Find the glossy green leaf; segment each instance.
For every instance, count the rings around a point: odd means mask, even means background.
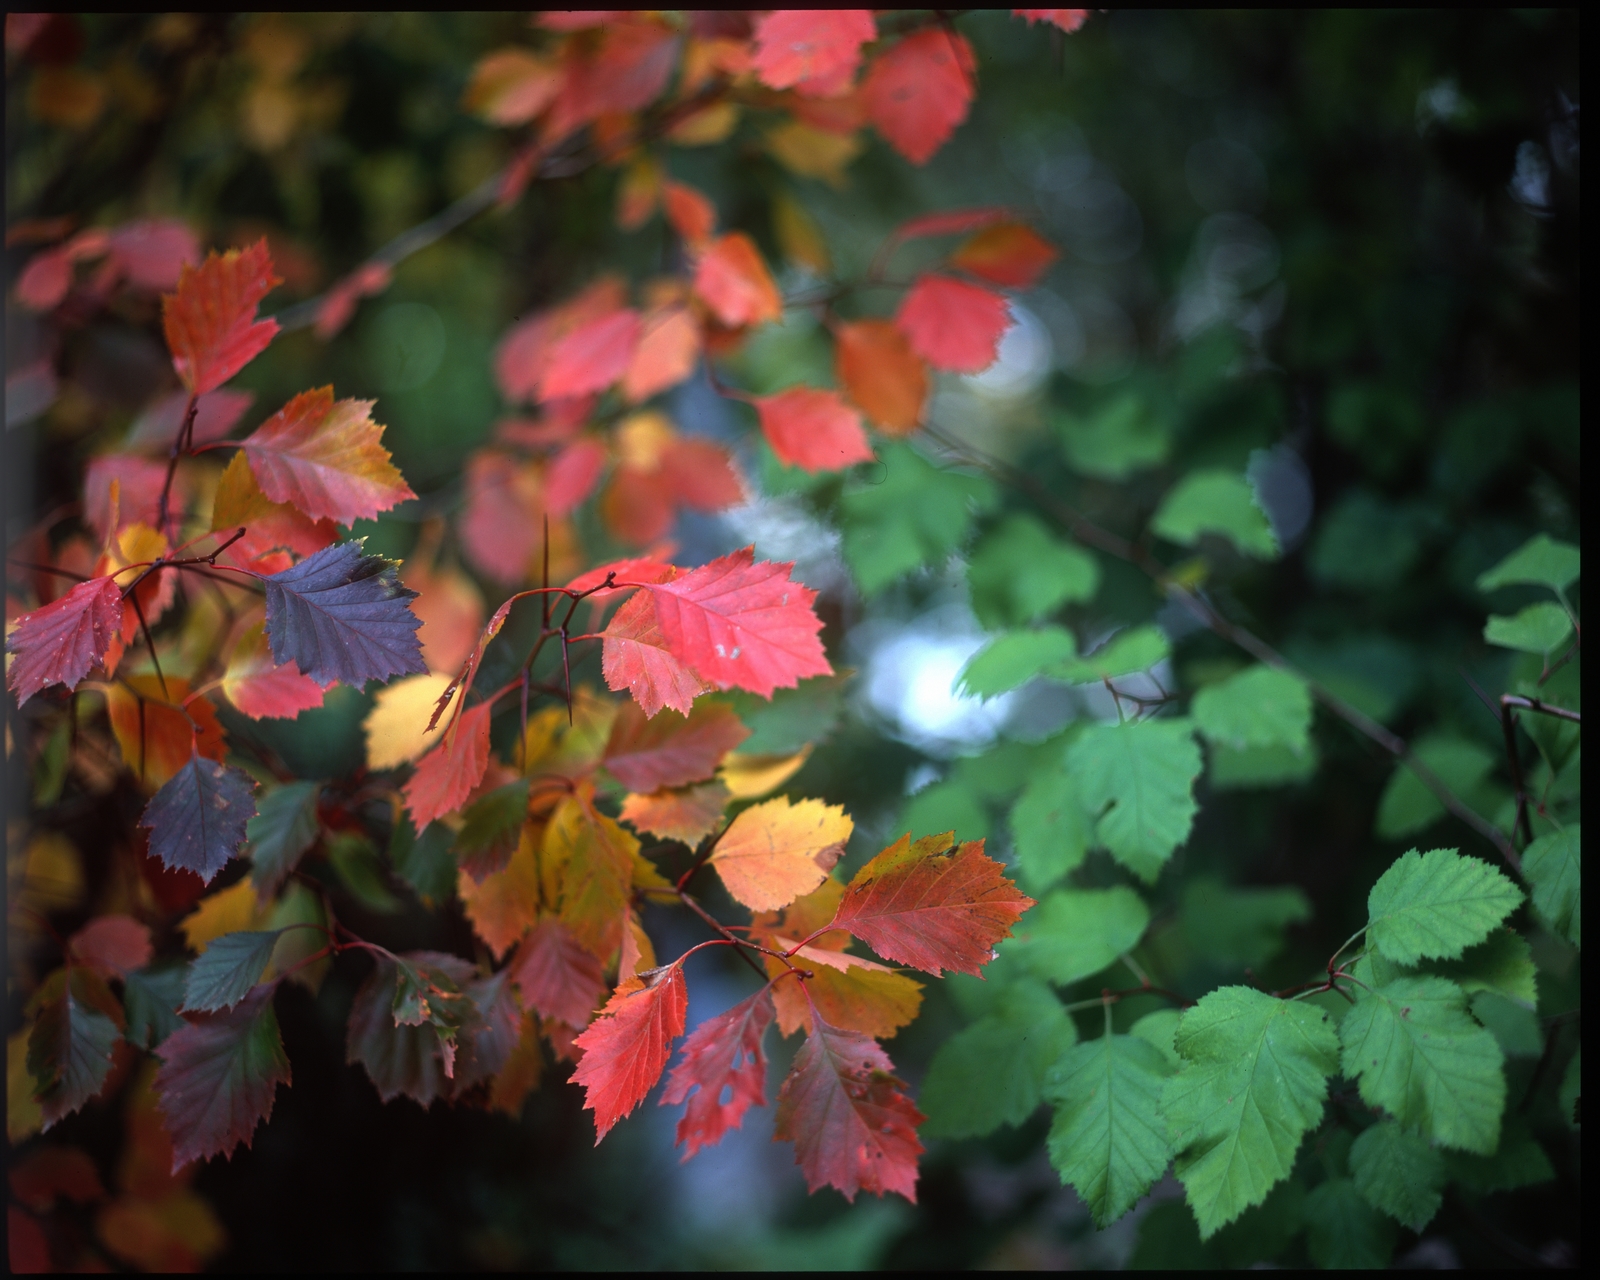
[[[1307,684],[1295,675],[1259,664],[1197,692],[1190,712],[1197,728],[1209,741],[1235,748],[1283,746],[1298,754],[1308,750],[1313,701]]]
[[[1100,587],[1099,564],[1089,552],[1052,534],[1042,523],[1030,516],[1013,514],[981,538],[967,564],[967,577],[973,610],[982,625],[990,631],[1025,625],[1054,614],[1063,605],[1092,600]]]
[[[1167,494],[1151,521],[1151,531],[1169,541],[1192,547],[1204,533],[1214,533],[1229,539],[1242,553],[1260,559],[1276,559],[1280,550],[1277,540],[1248,480],[1243,475],[1223,470],[1207,469],[1190,472]]]
[[[274,895],[316,839],[318,831],[317,804],[322,784],[312,781],[299,781],[283,785],[261,796],[257,803],[257,815],[249,820],[246,829],[252,863],[252,879],[260,896],[267,897]]]
[[[1405,763],[1397,763],[1380,800],[1376,821],[1376,834],[1388,839],[1398,839],[1423,831],[1445,815],[1446,810],[1432,790]],[[1420,739],[1413,748],[1416,758],[1436,775],[1457,795],[1471,794],[1498,761],[1495,754],[1476,741],[1449,734],[1433,734]]]
[[[1574,944],[1581,946],[1581,825],[1575,823],[1560,831],[1548,833],[1534,841],[1523,854],[1523,873],[1531,886],[1534,907],[1556,932]]]
[[[1329,1077],[1338,1067],[1338,1041],[1327,1014],[1311,1005],[1280,1000],[1250,988],[1233,986],[1211,992],[1185,1014],[1174,1044],[1185,1065],[1164,1087],[1162,1104],[1177,1155],[1176,1170],[1205,1239],[1267,1195],[1273,1185],[1289,1175],[1303,1135],[1321,1120]]]
[[[1481,943],[1522,901],[1522,892],[1499,870],[1476,858],[1463,857],[1451,849],[1440,849],[1421,854],[1413,850],[1400,857],[1378,880],[1369,894],[1369,939],[1387,958],[1409,966],[1422,959],[1459,957],[1468,947]]]
[[[1480,591],[1489,592],[1506,586],[1518,584],[1542,585],[1558,591],[1563,590],[1580,577],[1580,553],[1578,548],[1540,533],[1479,577],[1475,582]]]
[[[1111,854],[1146,882],[1153,882],[1176,848],[1187,839],[1197,807],[1192,791],[1201,767],[1201,754],[1193,739],[1191,726],[1185,721],[1147,720],[1116,725],[1097,725],[1080,736],[1067,751],[1066,767],[1075,777],[1086,809],[1099,815],[1095,835]]]
[[[1308,1194],[1304,1210],[1307,1222],[1307,1250],[1316,1266],[1325,1269],[1385,1269],[1390,1262],[1397,1233],[1393,1223],[1374,1208],[1351,1178],[1338,1177],[1325,1180]]]
[[[1349,1154],[1350,1171],[1356,1187],[1371,1205],[1417,1233],[1431,1221],[1441,1205],[1446,1173],[1444,1157],[1425,1140],[1388,1118],[1364,1130],[1356,1139]]]
[[[1162,1088],[1171,1068],[1161,1052],[1141,1037],[1109,1034],[1071,1049],[1050,1072],[1044,1092],[1057,1109],[1047,1144],[1051,1160],[1065,1184],[1071,1184],[1089,1206],[1097,1226],[1104,1228],[1127,1212],[1164,1172],[1171,1157],[1165,1119],[1160,1110]]]
[[[212,940],[190,967],[186,983],[183,1009],[187,1012],[212,1012],[235,1005],[247,995],[261,979],[283,930],[267,931],[242,931],[225,934]]]
[[[929,1136],[959,1137],[984,1135],[1004,1125],[1019,1125],[1028,1119],[1039,1105],[1047,1071],[1076,1040],[1074,1024],[1053,992],[1042,983],[1026,979],[1006,986],[991,1011],[947,1040],[932,1059],[917,1102],[929,1118],[922,1131]]]
[[[1116,886],[1108,889],[1060,889],[1050,893],[1019,920],[1013,931],[1014,939],[1000,944],[1003,949],[1015,952],[1035,975],[1054,984],[1066,985],[1101,971],[1138,943],[1149,923],[1149,908],[1130,887]]]
[[[1342,1067],[1345,1076],[1358,1079],[1361,1098],[1441,1145],[1484,1154],[1495,1150],[1506,1090],[1502,1052],[1493,1035],[1469,1016],[1461,987],[1445,979],[1425,976],[1400,978],[1361,995],[1341,1023]]]
[[[963,693],[987,699],[1016,688],[1061,663],[1070,661],[1076,657],[1077,647],[1072,633],[1061,627],[1050,626],[1030,631],[1016,631],[998,636],[970,659],[960,674],[959,685]]]
[[[1053,762],[1035,771],[1009,815],[1019,877],[1024,889],[1036,896],[1053,886],[1084,861],[1092,838],[1094,821],[1084,808],[1074,776]]]
[[[1055,663],[1044,673],[1051,678],[1068,684],[1095,683],[1148,670],[1169,656],[1170,644],[1164,633],[1152,625],[1123,630],[1090,655]]]
[[[1565,643],[1572,634],[1571,620],[1565,609],[1552,602],[1541,602],[1527,606],[1514,615],[1493,615],[1489,617],[1483,631],[1484,641],[1497,646],[1530,653],[1547,655]]]

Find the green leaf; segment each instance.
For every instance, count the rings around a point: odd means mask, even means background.
[[[247,995],[260,981],[283,930],[232,932],[213,939],[190,968],[186,984],[183,1010],[187,1012],[212,1012],[235,1005]]]
[[[1109,1034],[1071,1049],[1050,1072],[1044,1092],[1057,1109],[1047,1144],[1051,1160],[1065,1184],[1071,1184],[1089,1206],[1097,1226],[1103,1228],[1124,1215],[1165,1171],[1171,1154],[1160,1106],[1162,1087],[1171,1067],[1160,1051],[1140,1037]]]
[[[1560,605],[1548,601],[1527,606],[1514,615],[1493,615],[1489,617],[1483,631],[1484,641],[1497,646],[1530,653],[1548,655],[1564,643],[1572,633],[1571,618]]]
[[[1468,995],[1481,991],[1492,991],[1532,1009],[1537,1005],[1537,974],[1528,940],[1511,928],[1500,928],[1493,931],[1483,942],[1471,947],[1458,959],[1434,962],[1426,966],[1427,972],[1454,980]]]
[[[45,1130],[101,1093],[111,1069],[115,1045],[121,1038],[121,1011],[113,994],[99,975],[82,965],[56,971],[43,983],[30,1002],[37,1014],[28,1041],[27,1068],[36,1085]]]
[[[1489,1155],[1476,1155],[1451,1152],[1446,1154],[1446,1164],[1451,1179],[1473,1194],[1484,1195],[1513,1190],[1552,1181],[1556,1174],[1543,1148],[1523,1126],[1522,1122],[1513,1118],[1508,1121],[1495,1151]]]
[[[1437,1144],[1485,1154],[1495,1149],[1506,1091],[1501,1050],[1493,1035],[1467,1015],[1462,989],[1446,979],[1424,976],[1397,979],[1362,995],[1341,1022],[1342,1070],[1347,1077],[1359,1079],[1359,1095],[1370,1105],[1382,1108],[1402,1124],[1418,1129]]]
[[[1140,1018],[1129,1030],[1129,1034],[1154,1046],[1167,1062],[1171,1072],[1176,1072],[1183,1063],[1175,1048],[1176,1032],[1182,1020],[1182,1011],[1175,1009],[1159,1009]]]
[[[341,884],[363,905],[373,911],[386,914],[400,910],[402,904],[387,887],[374,844],[365,836],[356,832],[340,832],[327,841],[328,858]]]
[[[1153,625],[1123,630],[1093,653],[1087,656],[1055,663],[1044,675],[1067,684],[1094,683],[1147,670],[1170,656],[1170,644],[1164,633]]]
[[[1446,814],[1444,805],[1418,776],[1403,763],[1397,763],[1380,801],[1376,821],[1376,833],[1385,839],[1399,839],[1424,830]],[[1475,741],[1448,734],[1432,734],[1418,741],[1413,748],[1416,758],[1458,795],[1468,794],[1476,788],[1496,763],[1497,757]]]
[[[188,964],[167,962],[130,973],[125,977],[123,1002],[127,1018],[126,1039],[138,1048],[154,1049],[169,1035],[185,1024],[177,1012],[184,1000]]]
[[[1283,746],[1300,755],[1308,749],[1313,702],[1307,684],[1295,675],[1259,664],[1197,692],[1190,712],[1198,730],[1212,742],[1238,749],[1257,747]]]
[[[257,815],[248,821],[246,831],[253,865],[251,875],[259,896],[266,898],[274,895],[316,839],[318,833],[317,804],[322,784],[311,780],[285,784],[258,799]]]
[[[1280,552],[1277,540],[1245,476],[1217,468],[1192,471],[1169,492],[1152,519],[1150,529],[1160,537],[1187,547],[1196,544],[1204,533],[1217,533],[1231,540],[1241,553],[1260,559],[1276,559]]]
[[[1221,1268],[1222,1262],[1214,1242],[1201,1239],[1194,1215],[1181,1200],[1164,1200],[1153,1204],[1138,1221],[1138,1238],[1136,1246],[1127,1263],[1127,1270],[1184,1270]]]
[[[1540,1054],[1545,1046],[1539,1023],[1532,1009],[1493,991],[1480,991],[1469,1000],[1473,1017],[1492,1033],[1507,1057],[1532,1057]]]
[[[1560,592],[1580,577],[1580,553],[1577,547],[1553,539],[1541,532],[1495,566],[1478,577],[1476,584],[1480,591],[1491,592],[1506,586],[1520,584],[1543,585]]]
[[[1129,393],[1116,399],[1087,418],[1063,417],[1057,422],[1066,457],[1073,469],[1083,474],[1109,480],[1122,480],[1135,471],[1153,466],[1166,460],[1170,443],[1166,427],[1146,400],[1136,393]]]
[[[1082,803],[1075,778],[1053,763],[1035,771],[1009,816],[1020,880],[1027,892],[1036,896],[1053,886],[1084,861],[1092,836],[1093,822]]]
[[[444,823],[430,823],[419,835],[406,812],[402,809],[395,820],[389,848],[389,860],[396,873],[411,886],[426,905],[433,905],[446,900],[454,893],[457,877],[457,865],[451,851],[454,834]]]
[[[1178,1156],[1175,1173],[1184,1185],[1204,1240],[1251,1205],[1259,1204],[1275,1184],[1289,1175],[1303,1135],[1318,1123],[1323,1113],[1327,1078],[1337,1067],[1338,1041],[1326,1013],[1310,1005],[1281,1000],[1249,988],[1233,986],[1211,992],[1185,1014],[1177,1032],[1176,1047],[1185,1067],[1164,1086],[1162,1105]]]
[[[960,778],[950,778],[932,784],[912,796],[902,811],[898,828],[906,832],[937,832],[954,831],[957,841],[986,839],[990,831],[990,818],[987,808],[980,797]]]
[[[1191,791],[1201,768],[1201,756],[1188,721],[1147,720],[1116,725],[1096,725],[1080,736],[1067,751],[1066,767],[1075,775],[1086,810],[1100,814],[1096,829],[1097,839],[1112,855],[1147,882],[1153,882],[1176,848],[1187,839],[1197,807]]]
[[[1026,625],[1053,614],[1064,605],[1092,600],[1100,587],[1100,565],[1088,551],[1054,536],[1039,520],[1027,515],[1012,515],[982,537],[968,562],[967,575],[973,611],[985,629],[996,630]]]
[[[522,827],[527,818],[529,783],[528,779],[520,779],[485,793],[463,811],[463,825],[456,835],[454,849],[459,865],[476,879],[504,868],[517,846]]]
[[[846,669],[833,676],[807,678],[796,688],[775,690],[770,700],[751,693],[735,690],[722,695],[751,732],[740,746],[741,752],[752,754],[793,754],[809,743],[818,743],[830,736],[842,716],[844,689],[854,673]]]
[[[1037,630],[1009,632],[994,639],[968,661],[959,677],[961,692],[987,699],[1016,688],[1058,664],[1074,659],[1078,650],[1072,633],[1058,626],[1048,626]]]
[[[1350,1151],[1349,1162],[1354,1184],[1370,1205],[1418,1233],[1433,1219],[1441,1205],[1446,1173],[1443,1155],[1416,1134],[1405,1129],[1394,1121],[1386,1119],[1360,1133]]]
[[[1581,824],[1573,824],[1560,831],[1549,833],[1536,839],[1523,854],[1523,873],[1532,887],[1532,898],[1535,909],[1554,931],[1574,944],[1581,946]]]
[[[1416,503],[1397,504],[1385,501],[1362,489],[1347,490],[1320,519],[1320,527],[1306,557],[1313,579],[1358,593],[1382,592],[1400,585],[1410,574],[1436,521],[1432,512]]]
[[[985,478],[933,467],[905,443],[887,442],[879,446],[880,467],[863,468],[863,475],[850,478],[838,503],[843,522],[842,551],[864,595],[872,595],[896,579],[924,565],[941,565],[965,540],[974,512],[992,509],[998,498],[993,484]]]
[[[1075,1027],[1054,993],[1043,984],[1026,978],[1005,988],[992,1011],[944,1042],[932,1061],[917,1101],[929,1118],[922,1132],[934,1136],[957,1137],[986,1135],[1003,1125],[1020,1125],[1038,1108],[1047,1071],[1076,1041]]]
[[[1041,979],[1063,986],[1099,972],[1138,943],[1149,923],[1149,908],[1130,887],[1118,885],[1108,889],[1059,889],[1049,894],[1014,926],[1014,938],[999,945],[1018,954],[1026,966]]]
[[[1298,753],[1285,746],[1254,747],[1242,749],[1213,745],[1209,752],[1209,784],[1215,790],[1231,790],[1284,785],[1306,781],[1316,774],[1321,759],[1314,743],[1309,743],[1305,751]]]
[[[1179,918],[1185,939],[1197,954],[1217,964],[1230,967],[1261,965],[1281,951],[1286,926],[1312,918],[1311,904],[1299,888],[1253,889],[1233,889],[1210,877],[1198,877],[1185,886]]]
[[[1325,1180],[1308,1194],[1304,1210],[1307,1223],[1307,1249],[1313,1262],[1322,1269],[1382,1269],[1387,1267],[1392,1256],[1396,1233],[1394,1225],[1371,1205],[1351,1178],[1338,1177]]]
[[[1497,869],[1475,858],[1462,857],[1454,849],[1437,849],[1420,855],[1415,849],[1400,857],[1378,880],[1369,894],[1369,940],[1388,958],[1406,966],[1431,958],[1453,959],[1486,938],[1522,900],[1522,892]]]

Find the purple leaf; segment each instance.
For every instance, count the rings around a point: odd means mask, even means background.
[[[362,540],[353,540],[329,546],[284,571],[266,577],[266,628],[274,659],[281,664],[293,660],[305,675],[325,686],[336,681],[362,688],[367,681],[427,672],[416,633],[421,623],[406,603],[418,593],[398,583],[396,562],[362,554]]]
[[[208,884],[245,843],[247,822],[257,813],[253,795],[256,783],[245,773],[196,755],[159,789],[146,807],[139,824],[150,830],[149,851],[169,868],[194,871]]]
[[[102,1091],[113,1062],[113,1048],[122,1037],[120,1008],[101,976],[79,965],[67,970],[59,970],[40,988],[38,1014],[28,1042],[27,1068],[38,1088],[45,1129],[79,1108]]]

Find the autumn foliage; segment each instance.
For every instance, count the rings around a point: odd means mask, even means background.
[[[84,477],[79,533],[37,546],[33,574],[8,601],[7,684],[17,704],[132,776],[145,795],[126,847],[141,907],[91,920],[33,998],[23,1098],[46,1127],[102,1096],[141,1054],[141,1123],[165,1135],[175,1196],[190,1165],[247,1147],[293,1077],[274,1009],[282,982],[317,983],[330,955],[365,950],[375,963],[349,1017],[348,1050],[383,1096],[484,1105],[515,1115],[548,1059],[571,1065],[600,1140],[664,1079],[687,1159],[768,1101],[764,1036],[771,1024],[806,1038],[776,1096],[778,1125],[812,1187],[916,1196],[919,1112],[880,1043],[915,1016],[922,986],[905,972],[977,974],[1031,903],[977,843],[924,833],[897,841],[845,881],[834,874],[854,827],[837,805],[773,794],[804,760],[740,757],[748,730],[723,694],[772,695],[833,673],[813,590],[748,547],[700,565],[675,565],[667,538],[680,511],[722,511],[748,490],[730,450],[673,424],[656,402],[705,364],[781,463],[813,473],[842,471],[920,427],[935,374],[985,369],[1009,324],[1006,291],[1032,285],[1055,250],[1004,210],[961,211],[907,223],[883,249],[869,283],[894,300],[879,316],[844,318],[825,297],[787,299],[763,250],[702,193],[665,175],[668,143],[733,105],[774,112],[802,169],[870,127],[912,164],[926,163],[968,115],[978,78],[970,46],[948,23],[861,11],[771,11],[732,36],[646,14],[546,15],[529,43],[482,59],[465,103],[519,140],[498,198],[517,201],[546,158],[583,141],[620,173],[618,224],[638,228],[660,213],[677,239],[679,270],[640,282],[607,275],[518,322],[499,339],[493,370],[513,417],[468,461],[454,529],[432,524],[405,566],[369,553],[349,528],[416,498],[383,444],[382,405],[330,386],[304,390],[248,427],[251,396],[227,386],[280,332],[263,310],[280,280],[266,240],[204,254],[181,224],[134,224],[41,249],[16,286],[21,304],[44,313],[65,303],[81,264],[99,261],[98,301],[122,288],[156,290],[175,391]],[[254,720],[297,717],[337,685],[377,688],[364,775],[353,781],[300,780],[228,739],[218,706]],[[373,902],[404,882],[428,905],[457,897],[488,958],[389,950],[349,929],[306,869],[321,862]],[[833,339],[837,382],[754,395],[725,380],[718,363],[796,304],[817,307]],[[764,976],[761,990],[683,1037],[695,953],[733,947]],[[681,904],[712,928],[708,941],[661,959],[639,921],[643,902]],[[324,295],[315,329],[329,338],[388,277],[371,263]],[[891,275],[899,244],[939,237],[940,261],[908,281]],[[593,565],[575,516],[588,509],[627,556]],[[175,922],[195,957],[181,970],[149,968]],[[713,877],[748,919],[719,921],[695,895]],[[572,682],[572,661],[596,647],[606,693]],[[393,868],[380,874],[372,851],[387,839]]]

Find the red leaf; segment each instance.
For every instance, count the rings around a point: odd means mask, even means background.
[[[921,276],[902,301],[896,319],[915,352],[937,368],[959,373],[978,373],[992,364],[997,356],[999,340],[1011,323],[1006,299],[990,290],[945,276],[928,273]]]
[[[559,1020],[574,1028],[586,1027],[606,986],[600,960],[593,955],[559,919],[547,915],[525,936],[507,968],[520,993],[524,1006],[547,1018]]]
[[[1013,15],[1023,18],[1031,25],[1036,22],[1044,22],[1055,26],[1069,34],[1079,29],[1087,19],[1091,11],[1087,9],[1012,9]]]
[[[774,321],[780,318],[782,310],[781,296],[756,246],[743,232],[734,232],[715,241],[701,258],[696,271],[694,287],[721,323],[731,328]]]
[[[822,624],[812,607],[816,592],[790,579],[791,563],[753,562],[753,547],[747,547],[665,582],[647,585],[646,590],[654,597],[660,629],[672,653],[688,664],[702,679],[721,688],[738,687],[769,698],[775,688],[795,686],[802,677],[832,674],[818,636]]]
[[[165,480],[167,464],[133,454],[113,453],[97,456],[89,461],[85,482],[85,518],[103,543],[119,529],[136,522],[157,527],[159,514],[159,496]],[[113,480],[118,484],[117,512],[112,512],[111,487]],[[171,510],[181,510],[181,499],[175,487]]]
[[[14,656],[7,672],[7,682],[20,706],[42,689],[58,682],[73,689],[92,669],[102,664],[108,650],[121,629],[123,610],[121,592],[114,580],[105,576],[78,584],[66,595],[17,619],[15,627],[6,639],[6,652]]]
[[[961,246],[950,259],[952,265],[1001,286],[1015,288],[1030,288],[1050,264],[1059,256],[1057,250],[1029,228],[1019,223],[1007,223],[990,227],[978,233]]]
[[[167,450],[175,441],[187,409],[189,393],[180,391],[163,397],[146,409],[134,423],[125,442],[125,447]],[[225,437],[256,398],[252,392],[224,389],[198,397],[191,441],[196,444],[210,443]]]
[[[8,1261],[12,1274],[48,1273],[56,1269],[53,1264],[48,1237],[37,1219],[14,1204],[7,1207],[8,1233]],[[49,14],[16,16],[48,18]]]
[[[665,787],[675,787],[710,778],[726,753],[736,748],[751,733],[729,706],[701,704],[686,717],[674,714],[648,718],[633,705],[623,704],[614,722],[604,758],[605,767],[631,792],[649,792]]]
[[[953,838],[949,834],[912,841],[905,835],[863,867],[848,885],[833,922],[865,942],[884,958],[940,976],[943,968],[976,976],[1021,914],[1035,904],[1004,875],[1004,867],[984,854],[982,841],[963,843],[954,855],[948,854]]]
[[[677,59],[678,39],[674,32],[656,22],[632,14],[607,22],[598,47],[569,43],[565,50],[565,80],[547,119],[544,137],[548,143],[558,142],[575,128],[606,114],[634,112],[650,104],[665,89]]]
[[[300,393],[241,443],[262,491],[275,502],[292,504],[314,520],[327,519],[349,526],[357,519],[371,519],[401,502],[415,497],[381,443],[383,428],[369,417],[374,402],[349,399],[335,402],[331,386]]]
[[[462,807],[484,776],[488,765],[491,703],[481,702],[463,711],[454,727],[418,764],[415,772],[403,789],[407,806],[416,829],[420,831],[430,822]]]
[[[678,574],[678,569],[651,554],[628,558],[607,563],[582,573],[566,584],[566,590],[578,593],[594,592],[593,599],[601,600],[632,587],[666,580]],[[618,586],[603,591],[593,591],[607,579],[612,574]]]
[[[714,512],[744,501],[743,488],[731,455],[725,448],[708,440],[679,438],[668,447],[661,461],[661,469],[672,492],[682,504],[698,511]]]
[[[106,1197],[93,1159],[78,1147],[37,1146],[20,1159],[14,1159],[9,1172],[9,1182],[12,1192],[21,1202],[37,1212],[43,1213],[52,1208],[59,1198],[81,1204],[90,1203]]]
[[[622,309],[589,321],[554,342],[546,358],[538,393],[541,400],[578,396],[601,391],[621,379],[626,372],[639,339],[640,319],[638,311]]]
[[[278,663],[273,657],[263,624],[258,624],[242,634],[229,659],[223,680],[223,691],[236,710],[254,719],[275,718],[293,719],[302,711],[323,706],[324,688],[299,670],[294,662]]]
[[[553,517],[563,517],[575,510],[594,490],[607,461],[607,452],[604,444],[594,438],[582,438],[569,445],[554,456],[545,475],[545,506]]]
[[[847,87],[861,61],[861,44],[875,40],[877,33],[871,10],[780,10],[769,13],[758,22],[754,32],[756,47],[753,65],[761,82],[774,89],[795,88],[801,93],[827,97]]]
[[[896,1192],[915,1202],[918,1157],[923,1149],[914,1129],[925,1119],[903,1091],[903,1083],[892,1075],[892,1063],[879,1045],[868,1036],[832,1027],[814,1013],[812,1029],[779,1093],[775,1138],[795,1142],[797,1160],[812,1192],[831,1184],[852,1203],[857,1191]]]
[[[674,964],[655,974],[648,986],[637,978],[618,988],[594,1022],[573,1043],[584,1051],[572,1078],[586,1090],[585,1106],[594,1112],[598,1143],[616,1122],[635,1109],[659,1078],[669,1057],[671,1042],[683,1033],[687,999],[681,964]]]
[[[909,35],[874,61],[862,86],[868,113],[878,131],[905,157],[919,166],[930,159],[967,115],[974,92],[975,59],[967,39],[937,26]]]
[[[671,1072],[661,1100],[662,1106],[689,1102],[675,1134],[678,1145],[688,1144],[683,1159],[687,1160],[701,1148],[717,1144],[729,1130],[739,1128],[749,1107],[766,1105],[766,1061],[762,1047],[763,1035],[775,1016],[770,985],[721,1014],[702,1023],[683,1044],[681,1059]],[[728,1101],[722,1102],[724,1088],[728,1091]]]
[[[681,661],[670,648],[662,630],[655,600],[643,591],[623,604],[603,633],[602,670],[607,686],[615,691],[629,691],[647,716],[653,716],[666,706],[687,715],[696,696],[707,690],[707,684]]]
[[[212,251],[200,267],[183,266],[175,293],[162,299],[165,334],[177,374],[190,391],[199,395],[215,389],[231,378],[266,347],[279,330],[275,319],[255,320],[259,301],[281,280],[273,274],[271,257],[264,239],[249,247],[219,255]]]
[[[897,244],[916,238],[932,237],[971,232],[996,223],[1010,220],[1013,214],[1002,206],[987,206],[968,209],[944,211],[912,218],[896,229],[890,239]]]
[[[460,521],[459,531],[468,560],[488,577],[507,586],[522,583],[541,544],[545,505],[538,469],[496,450],[479,450],[469,456],[465,474],[466,510]]]
[[[219,1154],[230,1156],[239,1143],[250,1146],[257,1124],[270,1117],[278,1084],[291,1084],[291,1072],[272,1002],[275,984],[260,985],[231,1010],[194,1018],[163,1041],[157,1051],[164,1063],[155,1076],[154,1088],[173,1140],[173,1168]]]
[[[110,251],[118,266],[136,286],[154,292],[171,289],[180,282],[183,267],[199,263],[201,259],[199,244],[192,230],[183,222],[167,219],[151,219],[126,224],[110,232]]]
[[[680,383],[692,373],[699,359],[701,340],[699,327],[686,309],[678,306],[669,306],[646,316],[642,333],[623,381],[623,393],[629,401],[637,403]]]
[[[77,960],[109,975],[121,977],[148,964],[153,954],[153,946],[149,928],[128,916],[119,914],[97,917],[80,929],[68,942],[68,951]]]
[[[716,226],[716,211],[710,200],[701,192],[683,183],[669,181],[664,184],[663,195],[664,211],[668,221],[681,238],[692,248],[699,248],[709,240]]]
[[[591,321],[622,309],[627,301],[622,281],[607,275],[596,281],[574,298],[559,306],[537,314],[513,327],[502,339],[495,356],[496,374],[504,396],[511,402],[530,401],[537,397],[552,344],[567,333]]]
[[[806,387],[795,387],[755,400],[763,433],[781,462],[812,472],[841,469],[857,462],[873,460],[874,455],[862,429],[860,415],[832,391]]]
[[[232,458],[217,485],[212,508],[212,529],[227,536],[243,528],[244,534],[224,553],[251,568],[276,549],[286,549],[301,557],[312,555],[338,540],[338,530],[331,520],[315,520],[290,503],[272,501],[262,490],[242,450]]]
[[[838,325],[836,332],[836,374],[847,395],[881,429],[897,435],[909,434],[920,424],[929,389],[929,373],[925,362],[913,352],[903,332],[891,322],[876,318]]]

